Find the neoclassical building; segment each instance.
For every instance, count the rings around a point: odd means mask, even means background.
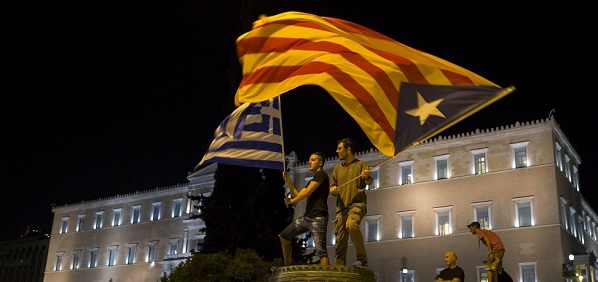
[[[464,269],[468,281],[486,282],[482,260],[486,259],[486,249],[468,229],[466,225],[475,220],[500,235],[506,247],[503,268],[517,281],[596,281],[598,245],[598,214],[580,194],[579,169],[581,159],[556,121],[552,118],[431,139],[394,158],[387,157],[374,150],[358,153],[357,157],[370,163],[375,181],[368,189],[368,214],[362,224],[369,260],[369,268],[375,273],[377,281],[430,281],[444,266],[443,253],[448,250],[457,252],[459,265]],[[162,275],[189,256],[191,250],[198,249],[204,235],[199,232],[204,222],[188,219],[190,213],[196,212],[187,196],[210,192],[214,185],[215,165],[210,165],[188,176],[188,183],[85,202],[68,204],[53,208],[54,217],[44,281],[128,281],[135,282],[158,281]],[[296,186],[302,188],[311,176],[306,163],[293,153],[288,154],[292,176]],[[331,221],[327,238],[330,255],[334,254],[334,239]],[[335,157],[326,160],[325,170],[330,174],[339,160]],[[329,197],[330,213],[334,213],[335,197]],[[296,214],[303,214],[304,202],[296,206]],[[349,263],[355,254],[350,246]]]
[[[48,248],[50,239],[48,235],[32,229],[29,225],[23,235],[16,239],[6,240],[0,241],[0,281],[18,281],[39,282],[43,281],[45,265],[48,254]]]

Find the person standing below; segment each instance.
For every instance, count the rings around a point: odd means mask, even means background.
[[[464,282],[464,273],[463,269],[456,264],[457,256],[455,252],[451,251],[446,251],[444,258],[447,268],[443,269],[437,276],[435,281],[438,282],[446,281],[457,282]]]
[[[365,192],[366,186],[372,184],[373,180],[371,176],[370,168],[366,162],[355,158],[354,154],[356,149],[356,144],[351,138],[346,138],[338,141],[336,152],[339,158],[342,162],[335,166],[332,175],[330,186],[330,191],[333,196],[337,197],[336,204],[336,211],[334,223],[334,232],[336,237],[335,254],[336,265],[345,266],[347,254],[349,235],[355,248],[357,260],[352,266],[365,267],[369,266],[363,236],[359,226],[362,220],[367,213],[367,197]]]
[[[318,151],[311,154],[308,163],[309,171],[314,172],[314,176],[300,192],[296,189],[289,176],[288,172],[283,171],[283,177],[289,188],[292,198],[285,197],[284,201],[287,206],[294,204],[304,199],[307,199],[306,210],[303,216],[298,217],[283,230],[279,235],[283,253],[284,263],[287,266],[292,264],[292,248],[291,241],[295,236],[310,231],[314,239],[316,256],[320,257],[320,265],[329,265],[329,260],[326,246],[327,224],[329,218],[327,201],[329,193],[329,177],[327,173],[323,171],[323,167],[325,160],[324,155]]]
[[[479,222],[473,222],[467,226],[472,234],[477,234],[478,239],[488,248],[488,259],[484,261],[488,280],[490,282],[498,282],[498,274],[502,272],[502,265],[503,257],[505,252],[505,248],[500,238],[497,234],[492,231],[485,229],[481,229]]]

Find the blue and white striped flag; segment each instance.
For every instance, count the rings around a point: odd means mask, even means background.
[[[283,150],[283,141],[281,123],[281,116],[279,98],[275,98],[258,103],[246,103],[240,106],[230,115],[225,119],[215,131],[213,140],[206,153],[196,168],[205,163],[218,163],[250,167],[274,169],[283,170],[284,155]]]

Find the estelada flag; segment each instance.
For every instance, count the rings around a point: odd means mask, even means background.
[[[502,88],[490,81],[466,69],[434,56],[407,46],[372,30],[344,20],[298,12],[288,12],[269,17],[263,16],[253,24],[253,29],[237,38],[237,53],[243,68],[243,77],[236,94],[235,101],[238,105],[249,102],[253,103],[266,100],[303,85],[318,85],[327,91],[356,121],[376,148],[385,155],[394,156],[443,130],[513,91],[514,87]]]

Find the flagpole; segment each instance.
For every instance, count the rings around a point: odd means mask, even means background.
[[[284,144],[284,136],[283,132],[284,132],[283,128],[282,115],[282,101],[279,94],[277,96],[279,102],[280,114],[281,121],[280,119],[280,124],[282,143],[282,157],[283,167],[283,171],[286,171],[286,156]]]

